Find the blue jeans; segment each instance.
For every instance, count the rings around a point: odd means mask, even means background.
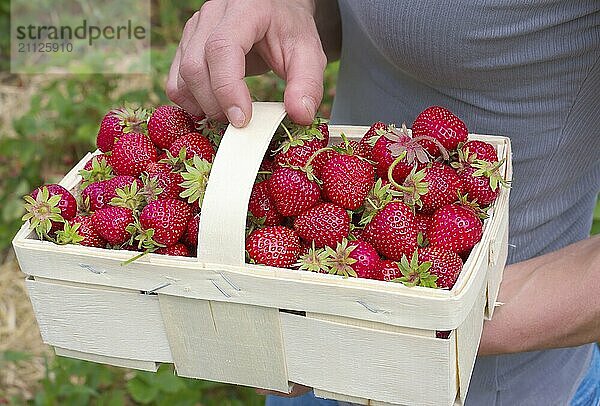
[[[315,397],[314,393],[311,391],[303,395],[293,398],[288,398],[270,395],[268,395],[266,399],[265,406],[337,406],[338,402],[334,400],[323,399]]]
[[[570,406],[600,406],[600,349],[596,346],[590,367],[586,375],[585,375],[572,400]]]
[[[584,377],[571,401],[570,406],[600,406],[600,349],[596,347],[593,355],[591,364],[587,373]],[[287,398],[275,396],[267,396],[265,406],[338,406],[338,401],[316,398],[312,391],[304,395],[294,398]]]

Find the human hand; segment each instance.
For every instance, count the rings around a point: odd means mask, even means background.
[[[248,0],[244,1],[226,0],[212,0],[206,2],[186,23],[180,43],[170,69],[166,86],[166,93],[171,100],[192,114],[199,115],[204,114],[211,118],[227,119],[236,127],[244,127],[251,118],[251,97],[243,77],[263,73],[271,69],[287,82],[283,100],[288,114],[292,120],[300,124],[311,124],[323,94],[323,72],[327,62],[313,16],[315,9],[314,0]]]

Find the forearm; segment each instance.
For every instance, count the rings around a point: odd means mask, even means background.
[[[342,32],[341,31],[341,19],[337,0],[314,0],[315,8],[315,19],[318,31],[320,36],[324,51],[327,57],[328,63],[339,59],[341,51]]]
[[[600,235],[566,247],[558,251],[508,266],[505,271],[498,299],[503,305],[496,309],[492,320],[485,322],[479,351],[479,355],[487,355],[530,351],[553,348],[575,346],[600,340]]]

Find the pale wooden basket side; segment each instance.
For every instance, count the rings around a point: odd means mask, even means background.
[[[75,286],[62,284],[51,281],[26,280],[26,284],[43,340],[47,344],[64,349],[102,356],[140,361],[159,362],[173,362],[157,296],[88,286]]]

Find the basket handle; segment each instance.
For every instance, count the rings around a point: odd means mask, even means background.
[[[254,102],[252,118],[246,127],[239,128],[229,125],[223,137],[214,160],[204,197],[198,239],[198,261],[205,263],[222,264],[240,266],[245,263],[245,229],[249,199],[255,179],[264,155],[277,128],[286,114],[283,103],[275,102]]]

